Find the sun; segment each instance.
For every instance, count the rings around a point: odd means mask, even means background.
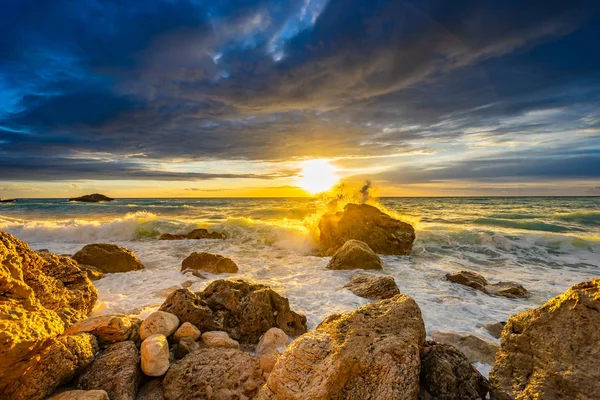
[[[336,169],[327,160],[319,159],[313,159],[302,163],[302,171],[300,177],[299,186],[303,189],[313,194],[324,192],[329,190],[336,184],[338,183],[339,179],[336,174]]]

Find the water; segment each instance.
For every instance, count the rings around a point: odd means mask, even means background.
[[[26,241],[35,249],[46,248],[54,252],[72,254],[89,242],[113,242],[133,250],[145,265],[146,270],[112,275],[95,282],[99,292],[99,301],[94,314],[120,312],[144,316],[156,309],[165,299],[164,289],[176,286],[187,280],[193,281],[192,290],[200,290],[213,279],[224,277],[207,274],[210,279],[204,280],[180,272],[181,261],[193,251],[209,251],[230,257],[240,266],[240,272],[226,277],[249,279],[267,284],[289,298],[292,308],[307,315],[310,329],[331,313],[350,311],[368,302],[340,288],[352,277],[353,271],[330,271],[326,269],[328,258],[316,257],[316,222],[324,207],[321,199],[121,199],[115,202],[95,204],[70,203],[62,199],[29,199],[0,205],[0,228]],[[600,197],[565,198],[388,198],[379,200],[379,204],[394,215],[416,224],[417,238],[411,256],[384,256],[385,268],[381,273],[394,276],[402,293],[412,296],[421,307],[428,333],[439,329],[471,333],[494,340],[482,327],[484,323],[504,321],[512,314],[538,306],[578,282],[590,280],[600,275]],[[510,280],[523,284],[531,293],[531,298],[514,300],[489,296],[445,281],[444,274],[463,269],[480,272],[492,282]],[[198,227],[204,227],[229,234],[226,241],[155,241],[160,232],[182,233]]]

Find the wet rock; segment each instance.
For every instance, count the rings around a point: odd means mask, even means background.
[[[66,391],[59,394],[55,395],[47,400],[110,400],[107,393],[102,390],[69,390],[71,391]]]
[[[124,341],[107,346],[97,357],[90,367],[86,370],[78,377],[76,385],[77,389],[96,390],[101,390],[106,391],[111,400],[135,400],[138,389],[138,384],[140,377],[139,363],[140,359],[137,348],[134,342],[130,341]]]
[[[161,334],[168,337],[176,331],[179,326],[179,319],[176,315],[162,311],[156,311],[148,316],[142,323],[140,327],[140,338],[143,340],[154,334]]]
[[[140,270],[144,268],[143,264],[132,251],[114,244],[101,243],[87,245],[73,255],[73,259],[81,264],[90,265],[99,269],[105,273],[113,273]]]
[[[70,336],[62,336],[50,340],[47,346],[34,357],[22,362],[27,365],[19,379],[12,382],[0,392],[0,398],[15,400],[35,400],[42,399],[54,392],[57,388],[69,382],[79,373],[92,363],[94,359],[94,355],[98,350],[98,346],[94,336],[87,334],[79,334]],[[19,365],[9,365],[10,368],[18,368],[22,370]]]
[[[148,376],[158,377],[164,375],[169,368],[169,345],[165,336],[161,334],[155,334],[143,340],[141,347],[141,367],[143,372]]]
[[[94,194],[86,195],[80,197],[72,198],[69,199],[70,202],[81,202],[92,203],[105,202],[114,201],[115,199],[109,197],[101,194],[95,193]]]
[[[350,313],[333,315],[327,318],[313,331],[305,334],[291,343],[276,364],[260,394],[259,399],[416,399],[419,389],[420,352],[425,340],[425,328],[419,307],[413,299],[407,296],[399,295],[394,298],[368,304]]]
[[[105,274],[99,269],[90,265],[80,264],[77,265],[81,268],[81,270],[85,272],[90,280],[95,281],[104,278]]]
[[[471,287],[482,292],[490,295],[499,296],[510,298],[525,298],[529,296],[527,290],[520,284],[513,282],[500,282],[491,284],[480,274],[470,271],[459,271],[459,272],[448,274],[445,276],[448,281]]]
[[[344,245],[337,250],[328,264],[327,268],[334,270],[345,270],[356,269],[379,270],[383,268],[383,262],[379,256],[372,251],[366,243],[356,240],[348,240]]]
[[[136,400],[164,400],[162,385],[162,378],[155,378],[147,381],[141,386],[137,396]]]
[[[225,331],[234,339],[244,343],[257,343],[261,335],[273,327],[278,327],[291,336],[298,336],[306,331],[306,317],[290,310],[289,301],[266,286],[242,281],[218,280],[213,282],[202,292],[194,293],[186,289],[181,289],[173,292],[165,301],[159,310],[173,313],[183,322],[190,322],[202,331]]]
[[[416,235],[414,229],[410,224],[397,220],[382,212],[375,207],[364,204],[347,204],[342,212],[324,214],[319,223],[320,241],[326,255],[331,254],[341,247],[349,240],[354,239],[364,242],[375,252],[379,254],[409,255]]]
[[[502,331],[506,323],[507,322],[497,322],[495,323],[490,323],[483,325],[483,328],[493,337],[497,339],[501,339]]]
[[[217,331],[213,331],[209,332],[202,333],[202,341],[209,347],[234,348],[239,348],[239,342],[236,341],[230,338],[227,332]]]
[[[98,338],[100,344],[113,343],[128,340],[132,332],[132,323],[129,317],[121,314],[113,314],[111,315],[106,315],[89,318],[78,322],[70,327],[64,332],[67,334],[88,333],[92,334]]]
[[[182,264],[181,271],[188,270],[201,270],[207,272],[216,274],[223,273],[235,273],[239,270],[234,261],[229,258],[216,254],[201,252],[202,253],[193,252],[188,257],[183,260]]]
[[[201,345],[193,339],[189,337],[183,337],[176,345],[175,352],[175,356],[178,360],[184,357],[188,354],[199,349]]]
[[[503,331],[501,344],[494,367],[490,375],[490,382],[501,392],[491,398],[502,399],[506,398],[551,400],[558,399],[587,399],[596,398],[600,392],[600,310],[600,278],[589,282],[577,284],[561,295],[551,299],[541,307],[514,315],[508,321]]]
[[[369,299],[385,299],[393,297],[396,295],[400,294],[400,290],[396,284],[394,278],[390,276],[377,276],[365,274],[355,274],[350,282],[342,287],[349,290],[357,296]]]
[[[184,337],[188,337],[194,340],[194,341],[198,340],[201,336],[201,332],[197,327],[192,324],[188,322],[184,322],[177,330],[173,335],[173,340],[178,341]]]
[[[199,350],[176,362],[169,370],[163,382],[164,395],[167,400],[186,399],[241,399],[254,398],[260,387],[263,383],[262,372],[256,359],[245,352],[235,349],[213,348]]]
[[[0,361],[0,399],[5,391],[16,380],[20,379],[36,357],[49,346],[55,344],[55,338],[63,332],[66,326],[86,317],[93,307],[97,299],[97,292],[93,284],[72,259],[46,252],[39,253],[29,248],[26,243],[4,232],[0,232]]]
[[[268,352],[271,350],[287,346],[289,341],[287,334],[282,330],[278,328],[271,328],[261,336],[256,348],[256,353],[260,354]]]
[[[490,388],[489,383],[471,364],[467,357],[454,347],[450,345],[427,341],[421,353],[420,389],[419,400],[485,400]]]
[[[195,229],[190,232],[186,234],[173,234],[165,233],[160,236],[158,240],[173,240],[196,239],[194,240],[203,239],[219,239],[223,240],[226,239],[226,235],[223,233],[214,232],[210,232],[206,229],[201,228],[199,229]]]
[[[161,291],[155,292],[158,295],[156,296],[163,297],[167,297],[173,292],[176,290],[180,289],[181,287],[177,285],[174,285],[167,288],[159,290]]]
[[[432,338],[435,342],[453,345],[467,357],[471,363],[479,362],[485,364],[494,365],[498,345],[488,340],[469,334],[465,334],[443,331],[435,331],[430,334]]]

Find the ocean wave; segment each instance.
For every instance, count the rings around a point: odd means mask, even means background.
[[[477,218],[472,223],[476,225],[482,225],[506,228],[515,229],[535,231],[553,232],[556,233],[574,231],[582,231],[579,229],[566,227],[561,225],[538,221],[526,221],[491,218]]]
[[[585,211],[583,212],[561,213],[557,213],[553,215],[553,218],[563,221],[569,222],[576,223],[589,226],[600,226],[600,211]]]

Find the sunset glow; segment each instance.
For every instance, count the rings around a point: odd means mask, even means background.
[[[312,194],[324,192],[330,190],[339,180],[336,174],[336,169],[327,160],[315,159],[303,163],[303,167],[299,183],[300,187]]]

